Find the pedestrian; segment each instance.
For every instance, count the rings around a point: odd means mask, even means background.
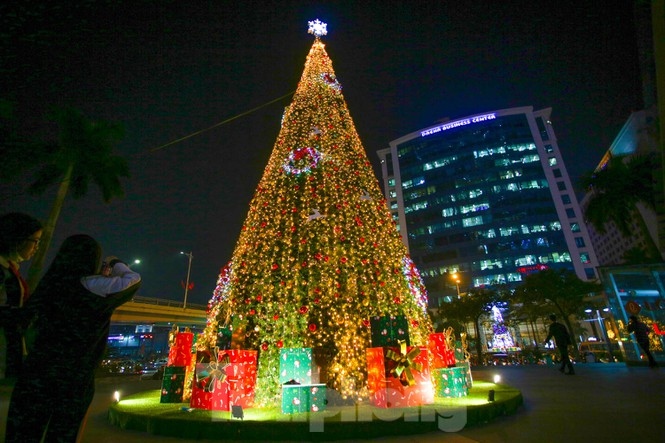
[[[557,347],[559,351],[561,359],[561,363],[560,372],[564,373],[567,366],[568,370],[567,375],[574,375],[574,369],[568,353],[568,347],[572,342],[567,328],[562,324],[556,321],[556,316],[553,314],[549,316],[551,322],[548,335],[545,341],[545,346],[553,336]]]
[[[28,285],[20,273],[19,267],[21,262],[30,260],[36,251],[42,235],[42,224],[32,216],[23,213],[14,212],[0,215],[0,328],[4,332],[5,340],[5,366],[4,378],[9,379],[15,379],[21,371],[22,362],[26,351],[24,335],[24,326],[22,319],[22,308],[29,296]]]
[[[644,352],[648,359],[649,368],[650,367],[654,368],[658,366],[653,356],[650,351],[649,329],[647,325],[639,320],[635,315],[631,315],[627,328],[628,332],[634,334],[637,342]]]
[[[107,343],[111,316],[115,308],[130,300],[140,286],[140,276],[117,258],[109,257],[100,269],[101,246],[92,238],[86,235],[74,235],[66,239],[25,307],[28,313],[34,316],[35,340],[14,388],[9,406],[5,442],[14,443],[51,442],[75,442],[94,394],[94,373],[100,362]],[[111,272],[104,276],[107,267]]]

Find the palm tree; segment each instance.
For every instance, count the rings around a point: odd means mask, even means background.
[[[58,125],[58,142],[43,145],[44,157],[40,163],[29,165],[37,167],[35,179],[28,188],[31,193],[41,195],[54,185],[58,184],[58,190],[42,235],[39,248],[32,261],[28,273],[28,284],[33,290],[39,280],[43,265],[64,201],[70,190],[73,197],[77,199],[86,195],[90,182],[95,183],[100,190],[106,204],[115,197],[122,197],[124,193],[119,177],[129,177],[129,167],[126,160],[112,153],[112,148],[123,136],[123,129],[120,124],[101,121],[93,121],[88,119],[78,110],[71,108],[58,108],[50,116]]]
[[[647,244],[646,257],[648,261],[662,261],[660,251],[654,242],[642,217],[637,208],[637,204],[641,203],[654,211],[656,206],[655,195],[656,190],[654,172],[657,166],[655,158],[650,155],[632,155],[626,161],[626,156],[612,157],[604,167],[591,173],[584,175],[580,180],[581,186],[592,193],[585,211],[585,218],[600,233],[606,233],[606,224],[613,222],[623,236],[630,237],[633,233],[631,229],[631,221],[636,220],[639,225],[641,233]]]

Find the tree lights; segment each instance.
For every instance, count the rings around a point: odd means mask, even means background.
[[[209,307],[209,323],[201,342],[212,347],[219,327],[232,317],[246,324],[245,348],[260,350],[256,399],[259,404],[274,404],[279,393],[278,369],[279,349],[305,347],[321,350],[326,359],[318,362],[329,385],[346,397],[361,398],[367,383],[365,349],[371,346],[368,318],[379,315],[405,315],[410,321],[411,341],[417,344],[426,344],[431,324],[426,312],[427,302],[425,289],[394,224],[348,110],[330,60],[320,39],[326,32],[325,23],[310,21],[310,32],[316,37],[308,56],[297,90],[283,117],[282,126],[263,176],[257,188],[230,263],[222,272]]]

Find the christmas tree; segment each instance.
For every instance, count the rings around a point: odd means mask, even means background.
[[[315,38],[291,104],[285,110],[280,131],[267,166],[257,188],[230,263],[223,270],[209,307],[209,322],[201,343],[214,346],[219,328],[232,318],[245,329],[244,348],[260,350],[256,398],[259,405],[274,404],[279,395],[279,349],[305,347],[321,351],[327,358],[322,379],[345,397],[362,398],[366,389],[366,348],[370,347],[370,317],[402,314],[408,319],[411,344],[425,345],[432,325],[427,314],[427,296],[417,270],[409,258],[358,135],[321,37],[326,34],[326,25],[318,20],[309,23],[309,31]]]
[[[492,329],[494,334],[492,341],[488,344],[489,352],[502,352],[520,350],[516,346],[512,336],[504,322],[500,309],[496,306],[492,306],[493,320]]]

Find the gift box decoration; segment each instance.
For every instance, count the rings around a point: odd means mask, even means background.
[[[312,352],[311,348],[281,348],[280,353],[279,382],[282,384],[293,381],[299,384],[311,384],[312,380]]]
[[[430,372],[428,351],[426,347],[408,347],[404,345],[399,347],[380,347],[368,348],[366,352],[368,372],[368,388],[370,392],[370,400],[376,407],[407,407],[434,403],[434,393]]]
[[[238,405],[244,408],[248,408],[253,406],[254,401],[257,373],[257,364],[258,352],[253,350],[246,350],[233,349],[219,351],[218,357],[218,361],[226,364],[226,381],[229,386],[229,405]]]
[[[160,399],[160,403],[179,403],[183,402],[183,397],[185,380],[186,368],[181,366],[164,366],[164,375],[163,375]]]
[[[192,347],[194,339],[194,334],[190,332],[179,332],[175,334],[175,339],[173,345],[170,347],[167,365],[170,366],[180,366],[189,367],[192,361]]]
[[[253,407],[257,372],[257,351],[245,350],[216,350],[210,355],[217,355],[217,360],[198,362],[196,366],[196,376],[192,386],[191,407],[212,410],[222,410],[229,411],[233,405],[248,408]],[[198,355],[205,355],[205,352]]]
[[[460,367],[440,368],[433,370],[434,385],[437,397],[456,398],[463,397],[468,395],[467,374],[467,368],[462,366]]]
[[[433,369],[450,367],[451,366],[455,366],[456,362],[455,357],[455,351],[448,346],[448,338],[446,334],[442,333],[433,333],[429,335],[428,344],[428,349],[430,353],[431,367]]]
[[[454,353],[456,362],[461,362],[466,360],[466,358],[464,348],[462,342],[462,341],[457,340],[459,341],[455,341],[454,349]]]
[[[282,413],[288,414],[302,412],[318,412],[324,410],[327,404],[326,391],[326,384],[307,384],[303,385],[293,384],[282,384],[282,401],[281,405]]]
[[[199,384],[195,383],[192,387],[190,403],[190,407],[209,410],[230,411],[229,396],[229,384],[218,378],[205,380]]]
[[[398,341],[405,341],[407,345],[410,345],[408,323],[405,316],[397,315],[399,316],[378,316],[370,318],[371,336],[371,343],[373,347],[392,346],[399,346]]]
[[[464,361],[460,362],[457,362],[456,365],[458,367],[464,367],[466,370],[466,379],[467,387],[470,389],[473,385],[473,381],[471,371],[470,362],[468,361]]]

